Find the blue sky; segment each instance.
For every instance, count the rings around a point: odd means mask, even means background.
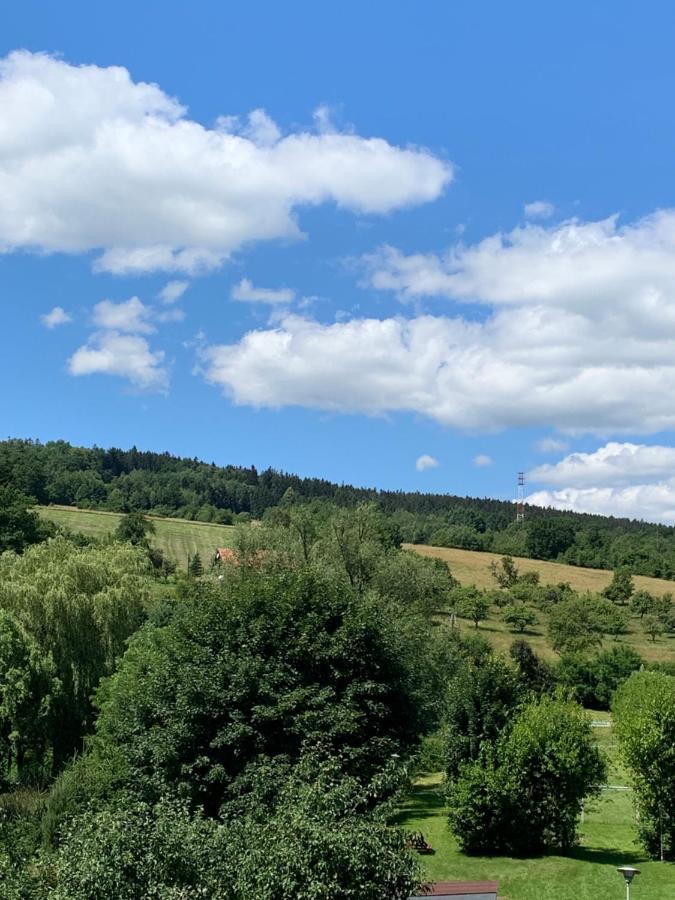
[[[28,1],[0,12],[0,374],[2,435],[158,449],[218,461],[273,467],[363,485],[512,498],[517,470],[525,470],[535,502],[675,521],[675,211],[673,90],[675,9],[671,4],[487,2],[366,4],[165,2],[48,4]]]

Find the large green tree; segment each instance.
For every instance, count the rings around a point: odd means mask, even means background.
[[[42,656],[51,658],[60,686],[58,694],[52,696],[49,737],[54,769],[58,770],[82,745],[83,736],[93,727],[92,695],[102,676],[110,674],[124,650],[127,638],[137,629],[145,617],[149,598],[147,579],[149,565],[146,555],[138,549],[115,544],[96,548],[82,548],[60,537],[27,549],[22,556],[4,555],[0,558],[0,608],[11,614],[36,646]]]
[[[215,815],[224,801],[245,791],[257,766],[267,760],[294,762],[307,747],[342,759],[345,770],[369,778],[391,754],[410,749],[423,722],[427,701],[424,648],[428,644],[422,620],[417,631],[398,629],[379,598],[353,591],[343,580],[308,569],[275,572],[239,569],[235,569],[222,583],[193,582],[166,626],[146,626],[133,638],[116,674],[104,683],[99,693],[100,712],[96,743],[102,752],[111,747],[123,756],[135,782],[158,794],[167,789],[178,790]]]
[[[48,751],[52,708],[60,693],[60,684],[54,673],[54,665],[50,654],[42,653],[34,640],[16,619],[4,610],[0,609],[0,791],[11,785],[43,780],[48,772]]]
[[[589,594],[585,595],[576,595],[555,604],[550,612],[548,630],[550,643],[558,653],[587,651],[600,644],[605,629],[606,619],[603,615],[604,607],[601,598]]]
[[[617,691],[612,707],[616,730],[622,754],[631,772],[634,784],[637,809],[639,814],[638,829],[642,841],[649,853],[662,859],[675,859],[675,677],[659,672],[643,672],[635,672]]]
[[[449,681],[444,712],[444,733],[446,744],[446,763],[448,776],[452,779],[457,775],[463,763],[477,759],[484,745],[495,741],[510,719],[522,697],[522,688],[515,670],[500,658],[489,654],[475,660],[466,659]]]
[[[578,822],[585,798],[598,795],[605,776],[605,765],[584,714],[576,704],[557,698],[543,697],[528,704],[496,741],[484,745],[477,760],[463,765],[457,777],[449,783],[448,798],[450,824],[462,848],[469,852],[518,854],[540,852],[546,848],[569,850],[574,844]]]
[[[614,603],[622,606],[628,604],[634,591],[634,586],[630,570],[626,567],[619,567],[614,571],[612,580],[608,586],[602,592],[603,596]]]
[[[42,522],[37,514],[29,508],[31,500],[13,487],[0,484],[0,553],[10,550],[20,553],[28,546],[44,540],[53,529],[47,524]]]
[[[224,822],[205,818],[180,801],[163,799],[155,805],[124,796],[70,822],[51,877],[57,883],[48,895],[51,900],[135,900],[140,897],[177,898],[188,900],[211,897],[233,900],[247,897],[268,900],[406,900],[419,884],[418,865],[406,848],[404,833],[389,826],[359,785],[349,778],[336,780],[319,771],[311,783],[292,778],[281,787],[277,803],[260,805]]]

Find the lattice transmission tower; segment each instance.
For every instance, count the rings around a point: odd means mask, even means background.
[[[523,522],[525,517],[525,506],[524,502],[525,498],[525,483],[524,472],[518,472],[516,507],[516,522]]]

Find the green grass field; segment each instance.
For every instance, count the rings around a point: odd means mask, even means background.
[[[497,554],[421,545],[404,545],[422,555],[440,558],[447,563],[453,575],[464,585],[474,584],[480,587],[496,587],[489,570],[490,563],[501,559]],[[515,562],[520,572],[539,571],[543,583],[569,582],[575,590],[600,592],[609,582],[613,573],[603,570],[587,569],[555,563],[516,557]],[[654,642],[643,630],[638,618],[630,618],[629,633],[619,638],[618,643],[624,643],[635,648],[647,661],[675,661],[675,635],[663,635]],[[520,636],[511,631],[502,620],[497,609],[493,608],[488,619],[481,623],[478,632],[488,639],[499,652],[507,652],[513,640]],[[546,615],[539,610],[534,610],[540,622],[523,635],[543,658],[554,659],[556,655],[547,641]],[[655,594],[660,595],[669,591],[675,593],[675,582],[635,575],[634,580],[637,588],[643,588]],[[473,624],[460,620],[460,630],[474,632]],[[609,648],[617,643],[612,639],[604,639],[603,648]]]
[[[193,557],[198,551],[204,565],[208,566],[214,555],[216,548],[231,546],[234,527],[169,518],[151,517],[157,531],[151,537],[151,543],[163,551],[167,557],[183,568],[187,566],[188,556]],[[120,514],[101,511],[82,510],[71,507],[55,506],[47,506],[36,509],[42,517],[72,530],[96,537],[101,537],[113,532],[121,518]]]
[[[581,844],[568,856],[549,855],[533,858],[491,857],[468,856],[461,853],[447,825],[441,773],[436,773],[419,779],[397,821],[406,829],[422,832],[435,851],[433,855],[421,857],[427,880],[497,880],[500,885],[500,897],[511,900],[624,900],[625,888],[616,868],[621,865],[634,865],[642,871],[633,884],[632,900],[667,900],[675,898],[675,865],[647,860],[636,841],[631,790],[617,790],[628,785],[628,777],[618,761],[616,743],[610,727],[596,727],[594,731],[610,762],[608,785],[600,800],[587,810],[581,828]],[[590,714],[593,720],[608,720],[608,713]]]

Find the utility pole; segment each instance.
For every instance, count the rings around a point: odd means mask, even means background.
[[[516,508],[516,522],[522,523],[525,518],[524,502],[525,492],[525,483],[524,472],[518,472]]]

